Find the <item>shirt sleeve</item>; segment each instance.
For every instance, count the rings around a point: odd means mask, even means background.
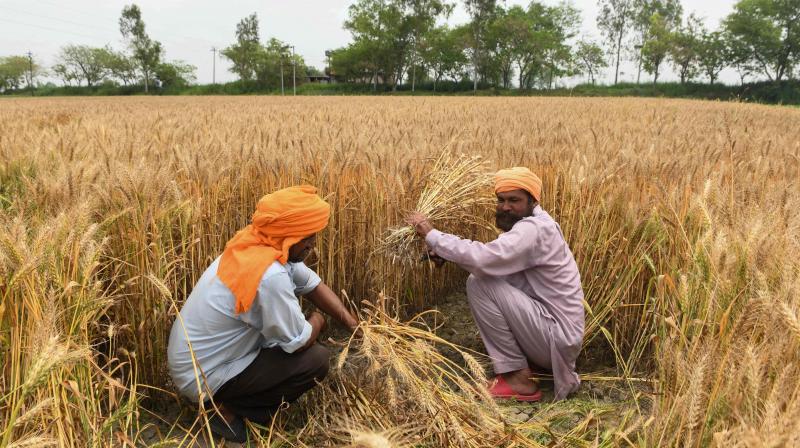
[[[278,346],[288,353],[292,353],[303,347],[311,337],[312,327],[306,320],[294,291],[294,284],[286,271],[269,276],[260,283],[257,294],[258,308],[260,324],[259,330],[264,337],[267,346]]]
[[[426,243],[438,256],[455,263],[476,276],[500,276],[509,275],[533,267],[535,260],[533,252],[536,244],[537,233],[535,224],[525,221],[519,221],[510,231],[502,233],[498,238],[491,242],[485,243],[460,238],[454,235],[444,233],[434,229],[429,232],[426,237]]]
[[[321,278],[310,268],[303,263],[299,262],[294,264],[294,268],[292,277],[292,281],[294,284],[294,294],[297,296],[305,295],[313,291],[321,282]]]

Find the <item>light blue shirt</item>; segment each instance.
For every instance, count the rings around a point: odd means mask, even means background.
[[[245,369],[257,356],[261,348],[279,347],[289,354],[304,346],[310,338],[312,331],[311,325],[306,321],[299,304],[298,296],[310,293],[322,282],[318,275],[303,263],[289,263],[282,265],[276,261],[266,270],[260,282],[255,300],[248,311],[240,314],[235,313],[235,297],[216,275],[221,257],[218,257],[201,276],[172,326],[168,347],[168,365],[171,376],[180,393],[196,402],[203,390],[202,400],[207,399],[225,383]],[[193,350],[198,369],[192,359]]]

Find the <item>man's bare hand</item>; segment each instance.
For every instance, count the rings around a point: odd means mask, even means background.
[[[313,329],[319,327],[319,332],[324,331],[327,326],[327,321],[324,315],[319,310],[315,310],[308,316],[307,321],[311,324]]]
[[[437,255],[433,250],[429,250],[428,252],[428,256],[430,260],[434,262],[434,263],[437,267],[441,267],[445,264],[447,260]]]
[[[427,259],[433,262],[436,266],[438,268],[442,267],[446,262],[447,260],[437,255],[434,251],[429,249],[427,252]]]
[[[413,212],[407,216],[405,220],[410,226],[414,227],[415,231],[423,238],[434,228],[430,223],[425,215],[421,213],[417,212]]]

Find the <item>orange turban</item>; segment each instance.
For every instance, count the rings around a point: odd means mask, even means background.
[[[520,189],[524,190],[531,194],[537,202],[540,201],[541,196],[542,182],[540,178],[525,167],[514,167],[512,168],[499,170],[495,175],[495,193],[500,193]]]
[[[267,268],[276,260],[284,265],[288,260],[289,248],[300,241],[322,230],[327,226],[330,214],[330,205],[318,196],[314,187],[306,185],[282,189],[264,196],[259,201],[251,223],[229,240],[222,255],[217,275],[236,297],[236,313],[247,312],[255,298],[260,281]]]

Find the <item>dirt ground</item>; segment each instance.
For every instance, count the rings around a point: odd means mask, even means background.
[[[543,392],[543,400],[538,403],[502,402],[501,406],[509,422],[518,423],[544,424],[555,433],[564,433],[581,424],[591,425],[598,436],[610,429],[615,430],[629,426],[627,420],[637,420],[630,416],[649,415],[650,395],[646,384],[626,382],[618,378],[612,362],[600,347],[584,351],[578,361],[578,371],[582,378],[581,388],[567,400],[553,403],[553,382],[545,377],[540,378],[540,386]],[[487,366],[486,375],[490,378],[494,375],[463,291],[449,296],[433,308],[439,312],[429,314],[425,319],[437,335],[474,353]],[[148,445],[170,439],[182,439],[197,413],[184,403],[183,407],[176,403],[161,405],[142,416],[144,440]],[[444,346],[440,351],[456,363],[463,363],[459,354]],[[184,442],[180,445],[202,447],[211,446],[207,440],[197,440],[190,443]],[[322,337],[343,338],[345,334],[333,331]],[[241,446],[226,441],[225,446]],[[179,425],[172,427],[166,422],[175,422]],[[167,442],[166,447],[175,445]]]
[[[610,354],[600,346],[593,346],[581,353],[577,363],[577,369],[582,381],[578,391],[562,402],[553,402],[553,381],[545,376],[538,379],[544,398],[538,403],[503,402],[502,407],[507,413],[508,419],[513,422],[551,421],[556,431],[567,431],[590,416],[599,433],[605,428],[617,428],[625,417],[626,412],[649,415],[651,393],[646,384],[627,382],[619,378]],[[438,312],[436,334],[447,340],[482,355],[488,379],[494,376],[489,360],[470,310],[465,293],[461,292],[451,295],[435,308]],[[446,349],[440,350],[451,359],[460,362],[460,357],[455,351]]]

